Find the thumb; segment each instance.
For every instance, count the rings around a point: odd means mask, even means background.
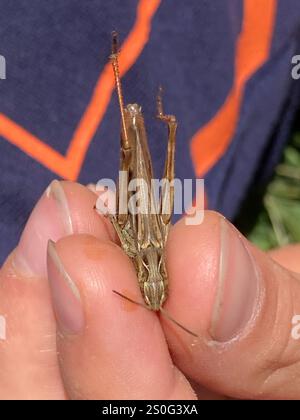
[[[278,264],[266,254],[255,248],[228,222],[218,214],[207,211],[203,224],[196,227],[186,226],[184,221],[179,222],[171,232],[168,247],[168,266],[170,281],[170,295],[166,309],[199,335],[199,339],[193,342],[193,338],[164,321],[168,342],[176,365],[189,377],[198,383],[221,394],[236,398],[300,398],[300,341],[294,323],[300,313],[300,286],[299,275],[289,271]]]
[[[90,235],[72,235],[59,240],[56,244],[49,242],[48,249],[48,273],[54,310],[57,322],[57,346],[61,371],[67,395],[72,399],[194,399],[195,395],[189,383],[178,369],[173,365],[158,317],[152,312],[122,300],[111,291],[118,290],[137,301],[141,299],[134,268],[129,259],[117,245],[108,241],[101,241]]]

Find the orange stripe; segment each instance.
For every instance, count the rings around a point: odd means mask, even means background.
[[[269,58],[276,18],[277,6],[277,0],[244,0],[244,14],[242,30],[237,41],[235,65],[235,74],[233,86],[226,99],[223,105],[214,117],[194,135],[191,141],[191,152],[196,174],[199,177],[204,175],[220,158],[225,152],[236,131],[245,89],[245,85],[252,76]]]
[[[18,147],[24,152],[35,159],[54,172],[63,177],[69,172],[69,163],[66,158],[55,150],[7,117],[3,114],[0,114],[0,135],[13,144]]]
[[[114,89],[114,79],[110,64],[106,64],[99,78],[90,101],[80,121],[70,142],[66,156],[60,154],[41,140],[4,115],[0,113],[0,135],[61,177],[72,180],[76,180],[80,172],[86,153],[94,135],[100,124],[104,116],[111,98],[112,93]],[[140,0],[137,7],[137,14],[135,23],[130,33],[122,46],[120,57],[120,71],[122,76],[127,72],[136,61],[143,50],[148,41],[151,28],[151,21],[160,4],[160,0]]]

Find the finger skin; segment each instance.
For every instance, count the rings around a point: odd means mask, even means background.
[[[59,330],[57,339],[60,364],[64,382],[68,395],[73,399],[194,399],[195,396],[188,382],[177,368],[173,365],[157,314],[124,300],[111,291],[114,289],[138,301],[142,299],[137,282],[133,265],[120,248],[111,242],[102,242],[93,237],[85,235],[62,238],[55,246],[58,255],[63,264],[64,269],[75,284],[79,291],[85,319],[85,327],[74,335],[62,328],[58,319]],[[51,278],[54,271],[48,269]]]
[[[270,251],[270,252],[267,254],[281,265],[291,271],[298,273],[300,273],[300,245],[298,244],[292,244],[294,245],[290,245]]]
[[[54,318],[46,273],[46,248],[49,237],[56,240],[68,234],[65,230],[66,225],[63,220],[64,212],[55,198],[50,194],[48,188],[37,203],[26,225],[18,246],[7,259],[0,271],[0,318],[6,322],[6,339],[0,339],[0,399],[65,399],[65,393],[61,379],[57,358],[56,341],[56,323]],[[88,233],[106,239],[111,237],[110,227],[93,209],[97,196],[81,185],[69,182],[61,183],[67,200],[71,218],[73,232],[79,232]],[[22,262],[20,265],[20,253]]]
[[[220,394],[236,398],[288,398],[296,399],[300,398],[300,344],[291,335],[292,319],[295,314],[300,314],[300,286],[299,277],[275,263],[269,256],[256,249],[244,239],[242,240],[259,269],[260,285],[260,293],[256,303],[254,315],[243,331],[236,337],[228,342],[216,342],[211,336],[210,331],[214,300],[216,295],[218,270],[220,262],[220,222],[223,218],[215,212],[206,212],[203,224],[192,228],[181,221],[171,230],[168,244],[167,257],[170,282],[170,295],[166,305],[168,311],[190,329],[199,334],[198,340],[186,334],[162,318],[164,328],[174,362],[182,372],[195,381]]]
[[[117,243],[117,236],[110,222],[106,217],[102,217],[94,208],[98,196],[89,189],[80,184],[67,181],[62,181],[61,183],[64,189],[70,209],[74,234],[75,233],[84,233],[92,235],[100,239],[111,240]],[[51,239],[56,240],[56,237]]]
[[[0,273],[0,314],[6,318],[6,340],[0,340],[0,400],[59,399],[64,399],[65,395],[57,363],[55,333],[55,323],[52,311],[48,286],[45,280],[38,278],[25,278],[14,269],[13,256],[9,256]]]

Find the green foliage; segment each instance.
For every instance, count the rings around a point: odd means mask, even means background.
[[[264,191],[256,190],[250,193],[249,201],[246,202],[236,223],[241,230],[251,241],[264,250],[265,250],[295,242],[300,242],[300,131],[296,131],[292,137],[284,152],[282,161],[277,167],[273,178]]]

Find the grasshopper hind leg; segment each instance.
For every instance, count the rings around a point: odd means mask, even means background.
[[[135,258],[136,256],[136,249],[135,242],[132,236],[129,231],[129,229],[122,229],[120,226],[116,216],[111,214],[107,214],[106,217],[108,217],[112,224],[116,232],[121,244],[121,247],[130,258]]]
[[[166,180],[166,185],[163,186],[162,191],[160,203],[160,207],[161,219],[164,225],[167,226],[169,225],[173,213],[174,201],[174,187],[173,182],[175,175],[175,145],[176,141],[177,121],[175,115],[166,115],[163,110],[162,93],[162,88],[160,87],[158,92],[157,99],[157,118],[167,124],[168,128],[168,143],[167,154],[163,178]]]

